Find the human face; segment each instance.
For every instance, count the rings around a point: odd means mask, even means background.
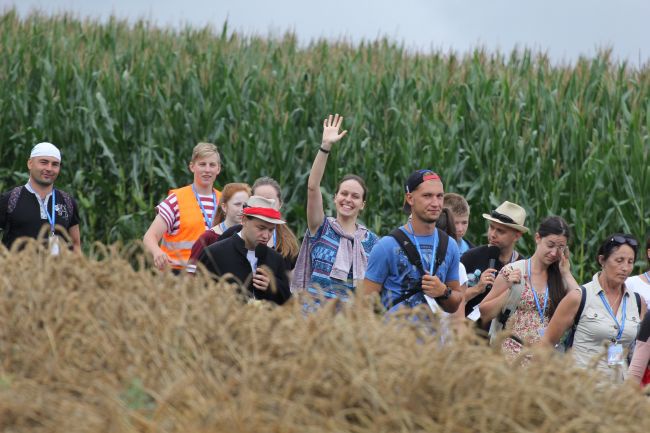
[[[598,258],[602,267],[602,271],[605,275],[607,280],[616,285],[622,285],[632,272],[634,263],[634,251],[628,244],[623,244],[613,250],[609,257],[605,260],[601,254]]]
[[[242,219],[242,236],[245,242],[247,249],[252,250],[259,244],[267,244],[271,238],[275,229],[276,225],[260,219],[252,217],[246,217]]]
[[[27,164],[30,175],[30,179],[41,186],[46,187],[53,185],[60,171],[60,162],[57,158],[42,156],[31,158],[29,158]]]
[[[277,190],[273,186],[269,185],[261,185],[254,188],[253,195],[262,197],[271,200],[275,200],[275,206],[276,210],[279,210],[282,204],[278,196]]]
[[[496,246],[501,250],[507,250],[513,248],[518,239],[521,237],[522,233],[516,230],[502,224],[490,221],[488,229],[488,244]]]
[[[542,238],[537,232],[535,235],[536,246],[537,245],[535,254],[541,261],[547,265],[549,265],[560,260],[566,249],[568,240],[565,235],[548,235]]]
[[[238,191],[230,197],[227,203],[222,203],[221,205],[225,215],[225,219],[229,222],[229,226],[236,224],[240,224],[242,220],[243,210],[243,205],[245,204],[249,197],[248,193],[245,191]]]
[[[189,167],[194,176],[194,183],[202,187],[211,189],[220,171],[220,164],[218,156],[216,154],[212,154],[203,158],[200,158],[190,163]]]
[[[455,227],[457,239],[461,239],[466,233],[468,228],[469,218],[469,214],[463,215],[454,215]]]
[[[350,179],[341,183],[338,191],[334,197],[334,201],[336,208],[337,216],[352,218],[356,219],[361,211],[365,206],[365,202],[363,198],[364,191],[362,186],[356,180]]]
[[[437,180],[429,180],[422,183],[411,193],[406,194],[407,203],[411,205],[411,214],[413,218],[428,224],[435,223],[438,219],[443,209],[444,191],[443,184]]]

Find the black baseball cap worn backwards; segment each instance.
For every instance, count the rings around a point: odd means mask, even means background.
[[[426,181],[430,180],[434,180],[442,182],[441,178],[438,174],[431,170],[425,169],[421,169],[413,172],[408,177],[404,186],[405,188],[405,193],[411,193],[417,189],[419,185]],[[405,197],[403,208],[403,212],[407,214],[411,214],[411,206],[407,202]]]

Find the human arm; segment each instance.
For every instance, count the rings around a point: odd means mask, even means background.
[[[443,283],[436,275],[432,276],[427,273],[422,278],[422,291],[427,295],[435,299],[438,304],[446,313],[455,313],[462,299],[462,293],[460,283],[456,280]],[[451,294],[445,299],[441,299],[447,291],[448,286],[451,290]]]
[[[468,301],[485,292],[488,285],[490,284],[494,284],[496,278],[497,270],[493,268],[489,268],[482,272],[479,280],[476,285],[467,288],[465,292],[465,303]]]
[[[70,239],[72,243],[73,251],[80,254],[82,252],[81,248],[80,229],[78,224],[69,228],[68,233],[70,237]]]
[[[550,347],[554,347],[560,340],[563,334],[573,325],[575,317],[580,306],[582,295],[581,289],[579,288],[576,290],[571,290],[562,300],[557,307],[541,339],[539,344]]]
[[[308,183],[307,206],[306,210],[308,227],[311,234],[316,233],[317,229],[321,226],[324,220],[323,200],[320,188],[329,153],[333,145],[346,135],[348,131],[339,132],[343,118],[337,114],[334,116],[330,115],[323,123],[323,133],[321,147],[318,151],[309,174]]]
[[[160,248],[159,244],[164,234],[168,229],[167,224],[163,218],[159,215],[156,216],[143,238],[143,242],[146,250],[152,255],[154,264],[157,268],[162,270],[169,265],[169,260],[165,252]]]
[[[521,283],[522,276],[520,270],[511,268],[508,266],[497,276],[491,290],[479,305],[480,316],[482,324],[488,323],[494,319],[500,313],[508,298],[512,285]]]
[[[259,266],[256,272],[253,276],[252,282],[256,295],[264,299],[270,300],[280,305],[286,302],[291,296],[287,271],[284,265],[283,259],[278,258],[277,263],[274,263],[274,272],[268,266]]]

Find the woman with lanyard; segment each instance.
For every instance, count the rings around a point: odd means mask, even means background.
[[[309,175],[307,197],[307,217],[308,229],[303,240],[297,262],[291,287],[292,292],[307,290],[318,303],[320,299],[347,299],[364,278],[367,267],[367,257],[378,239],[376,235],[358,222],[358,218],[365,205],[367,190],[363,179],[355,175],[346,175],[339,183],[334,195],[334,202],[336,209],[336,218],[324,216],[321,182],[328,158],[334,144],[344,137],[348,131],[340,131],[343,118],[336,114],[325,119],[321,146],[318,151]]]
[[[637,302],[637,297],[625,284],[626,279],[632,271],[637,252],[638,243],[632,236],[624,234],[615,234],[608,237],[599,248],[597,258],[601,271],[595,274],[590,282],[570,292],[559,305],[542,340],[542,344],[552,347],[556,345],[566,330],[575,325],[572,350],[575,360],[579,366],[586,367],[592,365],[592,360],[597,359],[596,369],[618,382],[625,370],[625,350],[629,348],[636,336],[641,319],[647,310],[644,301]],[[603,342],[606,342],[607,352],[603,354]],[[584,303],[580,311],[584,289]]]
[[[221,193],[213,187],[215,181],[220,171],[220,156],[215,145],[210,143],[199,143],[194,147],[189,167],[194,176],[193,183],[184,187],[171,190],[166,198],[156,207],[157,215],[144,236],[143,241],[145,248],[153,257],[154,266],[162,270],[170,266],[176,275],[188,265],[192,246],[202,233],[213,226],[213,222]]]
[[[650,233],[646,239],[645,257],[648,263],[646,271],[638,275],[628,278],[625,283],[627,287],[634,291],[638,293],[644,298],[647,307],[650,307]]]
[[[204,248],[218,241],[223,233],[231,227],[236,226],[241,224],[244,205],[251,195],[251,189],[249,185],[245,183],[230,183],[225,185],[222,191],[220,203],[214,221],[214,226],[210,229],[205,231],[197,240],[192,247],[187,271],[193,274],[196,270],[196,264]]]
[[[578,287],[570,272],[569,266],[567,244],[569,240],[569,229],[565,220],[557,216],[551,216],[542,221],[535,235],[536,249],[531,259],[517,261],[502,268],[494,283],[493,288],[479,306],[482,323],[488,323],[504,312],[507,306],[511,313],[505,320],[505,328],[514,336],[504,340],[502,348],[508,359],[514,359],[524,344],[536,343],[543,336],[550,319],[570,287]],[[508,305],[511,292],[520,294],[512,306]]]

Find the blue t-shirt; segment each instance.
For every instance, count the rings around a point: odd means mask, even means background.
[[[461,238],[459,242],[459,252],[461,256],[463,254],[471,248],[468,242],[462,238]]]
[[[312,275],[307,288],[309,293],[317,297],[321,295],[326,298],[338,298],[344,300],[348,298],[350,292],[354,290],[352,269],[351,268],[346,281],[331,279],[330,275],[336,256],[339,247],[340,237],[331,226],[327,217],[314,235],[303,241],[310,241],[311,257],[310,255]],[[376,234],[368,230],[366,237],[362,241],[362,245],[366,254],[369,254],[379,239]]]
[[[385,236],[380,239],[371,252],[365,278],[369,280],[382,285],[380,296],[384,306],[391,311],[404,306],[414,307],[426,302],[423,291],[418,292],[398,305],[393,305],[395,301],[419,284],[422,276],[416,266],[410,263],[404,251],[393,236]],[[448,244],[444,261],[433,273],[443,282],[459,281],[459,253],[457,243],[450,239]],[[426,270],[430,269],[433,252],[434,235],[428,236],[416,236],[420,246],[423,266]],[[416,245],[413,235],[401,227],[400,229],[406,234],[414,245]]]

